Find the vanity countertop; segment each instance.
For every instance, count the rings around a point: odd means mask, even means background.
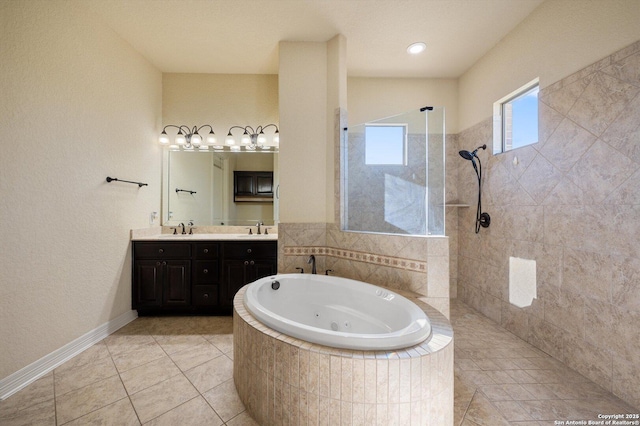
[[[194,234],[161,234],[141,236],[136,236],[132,238],[132,241],[277,241],[278,237],[277,233],[271,234],[251,234],[217,233],[198,233]]]

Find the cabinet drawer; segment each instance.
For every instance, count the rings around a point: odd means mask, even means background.
[[[219,245],[216,243],[198,243],[194,245],[194,255],[196,259],[214,259],[218,257]]]
[[[219,275],[218,262],[216,261],[194,261],[194,275],[195,283],[198,284],[214,283],[218,282]]]
[[[225,257],[230,258],[246,258],[269,257],[276,257],[277,251],[277,242],[244,242],[242,243],[225,243],[223,247]]]
[[[181,258],[190,258],[191,254],[191,248],[189,243],[157,243],[155,242],[145,243],[139,242],[141,243],[135,243],[134,248],[134,258],[158,259]]]
[[[214,285],[206,285],[204,286],[201,285],[193,287],[192,300],[194,305],[205,306],[218,305],[218,286]]]

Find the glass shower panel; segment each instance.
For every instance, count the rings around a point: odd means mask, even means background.
[[[444,107],[435,107],[431,109],[418,110],[348,128],[343,149],[342,181],[343,205],[342,226],[344,230],[353,231],[413,235],[444,235]]]
[[[435,107],[427,113],[427,150],[428,154],[427,159],[428,187],[428,235],[445,235],[445,112],[444,107]]]

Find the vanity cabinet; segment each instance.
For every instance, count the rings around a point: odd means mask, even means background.
[[[223,245],[223,261],[222,259],[223,276],[221,302],[224,306],[232,307],[233,303],[233,299],[237,291],[243,286],[260,278],[270,275],[276,274],[277,268],[277,243],[271,241],[267,242],[263,241],[253,241],[251,242],[228,242]]]
[[[181,245],[153,243],[139,245],[135,251],[134,274],[133,302],[134,308],[157,307],[184,307],[190,304],[190,272],[191,267],[190,256],[190,247]]]
[[[132,308],[138,310],[138,315],[177,314],[198,314],[227,315],[232,313],[233,296],[242,286],[259,278],[276,273],[277,267],[277,241],[200,241],[196,242],[184,241],[154,242],[146,241],[133,241]]]

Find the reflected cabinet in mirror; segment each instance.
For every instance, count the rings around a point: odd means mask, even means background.
[[[179,224],[193,222],[196,226],[252,226],[259,222],[269,226],[277,222],[278,200],[278,152],[203,152],[195,151],[165,151],[163,183],[163,225],[173,226]],[[254,197],[237,197],[236,182],[238,175],[243,176],[243,183],[253,178],[256,183]]]

